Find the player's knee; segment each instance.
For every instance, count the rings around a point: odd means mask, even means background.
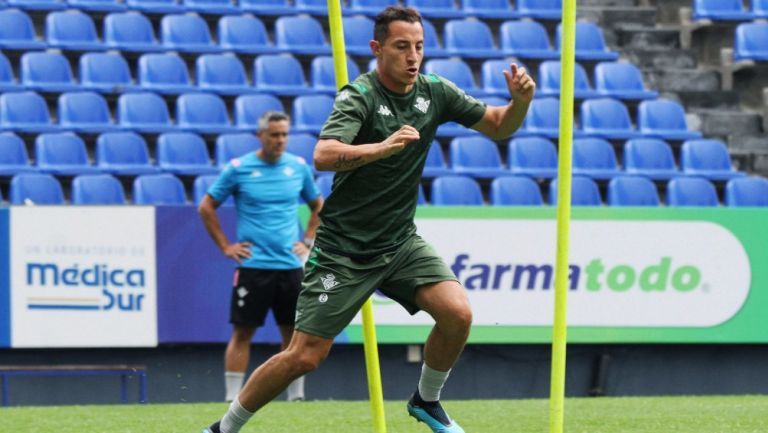
[[[325,358],[326,357],[321,355],[321,354],[309,352],[310,353],[299,353],[294,359],[294,367],[297,373],[301,375],[311,372],[318,368]]]
[[[456,308],[452,308],[450,312],[443,317],[447,318],[439,326],[444,330],[450,334],[457,335],[468,335],[469,333],[473,318],[471,308],[468,306],[457,306]]]

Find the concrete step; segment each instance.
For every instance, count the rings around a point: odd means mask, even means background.
[[[720,88],[720,81],[719,74],[714,71],[706,71],[695,69],[652,69],[648,70],[644,70],[645,81],[649,88],[657,90],[661,92],[704,91],[718,91]]]
[[[622,47],[622,50],[629,49],[647,50],[676,49],[680,49],[679,38],[679,30],[671,28],[660,28],[631,25],[624,25],[622,26],[617,26],[615,30],[618,44]]]
[[[737,134],[742,135],[757,135],[761,133],[761,128],[762,118],[759,114],[745,111],[728,111],[720,109],[689,109],[688,113],[697,115],[701,120],[700,128],[701,132],[707,137],[715,136],[725,138],[731,135]]]
[[[599,24],[603,28],[604,32],[613,31],[616,27],[628,25],[655,27],[657,19],[657,9],[653,7],[644,7],[640,6],[626,7],[592,7],[586,6],[577,8],[577,17],[585,19]]]
[[[696,58],[692,51],[679,49],[644,49],[630,48],[622,50],[622,54],[626,59],[642,69],[676,69],[697,68],[697,63]]]
[[[708,109],[724,109],[738,111],[741,107],[739,93],[735,91],[679,91],[675,93],[679,99],[688,110],[697,108]]]
[[[734,133],[727,136],[728,149],[733,152],[754,153],[762,154],[768,156],[768,135],[763,133],[757,134]]]
[[[639,5],[637,0],[577,0],[577,8],[588,7],[616,7],[631,8]]]

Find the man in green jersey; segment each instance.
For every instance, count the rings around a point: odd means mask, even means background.
[[[535,92],[535,83],[525,70],[513,64],[504,72],[512,101],[506,106],[488,106],[467,95],[452,83],[434,74],[420,75],[419,70],[423,57],[423,29],[419,12],[410,8],[388,7],[376,17],[371,49],[377,60],[377,69],[359,77],[338,93],[332,112],[321,132],[314,156],[316,169],[336,171],[332,191],[325,202],[315,244],[310,254],[297,307],[295,332],[288,349],[274,356],[255,370],[223,418],[203,431],[213,433],[237,433],[255,412],[278,395],[296,378],[316,368],[326,358],[335,337],[351,321],[367,298],[377,289],[401,304],[412,314],[424,309],[436,322],[425,344],[422,372],[416,391],[408,403],[408,412],[437,433],[464,433],[463,429],[446,414],[439,402],[440,392],[469,335],[472,313],[465,291],[451,271],[430,245],[417,235],[414,220],[419,183],[428,149],[440,124],[453,120],[497,140],[508,138],[522,123]]]

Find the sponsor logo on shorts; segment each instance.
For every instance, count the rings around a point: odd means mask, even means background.
[[[243,307],[245,304],[245,302],[243,298],[249,293],[247,289],[244,287],[239,287],[237,291],[237,294],[240,299],[237,301],[239,307]]]
[[[320,278],[325,290],[329,290],[339,284],[339,282],[335,280],[335,275],[329,273],[324,277],[321,276]]]

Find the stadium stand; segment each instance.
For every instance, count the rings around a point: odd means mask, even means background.
[[[641,135],[632,125],[628,109],[621,101],[611,98],[588,99],[581,103],[580,112],[581,128],[584,133],[593,136],[614,140],[635,138]]]
[[[93,92],[69,92],[60,94],[58,101],[58,108],[59,124],[61,128],[68,129],[78,132],[91,133],[105,132],[117,129],[112,120],[107,102],[100,94]]]
[[[266,94],[257,94],[255,95],[241,95],[235,99],[235,124],[238,129],[245,130],[256,131],[258,120],[265,111],[284,111],[284,107],[279,99],[272,95]]]
[[[741,0],[693,0],[693,20],[700,20],[725,21],[743,21],[750,20],[754,17],[749,11],[745,10]]]
[[[608,204],[611,206],[660,206],[660,200],[658,192],[653,182],[647,178],[639,176],[618,175],[614,177],[609,181],[608,188]]]
[[[71,203],[75,205],[121,205],[125,204],[125,195],[120,181],[111,175],[107,174],[95,174],[93,175],[80,175],[75,177],[72,182],[71,189]]]
[[[469,177],[449,175],[437,177],[433,180],[431,188],[431,203],[436,206],[480,206],[484,204],[482,193],[480,186],[475,180]]]
[[[11,133],[0,133],[0,176],[12,176],[19,173],[26,173],[36,171],[33,167],[29,165],[29,157],[23,140],[18,135]]]
[[[5,0],[8,6],[34,11],[39,10],[43,11],[48,10],[59,10],[67,8],[67,3],[63,0]]]
[[[602,206],[602,200],[599,188],[596,182],[590,178],[582,176],[574,175],[572,179],[572,185],[571,201],[573,206]],[[549,184],[549,200],[551,205],[556,205],[558,193],[557,190],[558,178],[553,178]]]
[[[741,60],[768,61],[768,23],[745,23],[740,25],[736,28],[734,46],[734,60]]]
[[[312,89],[308,87],[303,70],[302,66],[298,59],[290,55],[261,55],[255,59],[253,66],[255,86],[259,91],[282,96],[288,96],[305,95],[313,93]]]
[[[446,51],[452,56],[458,56],[466,58],[494,58],[498,57],[498,50],[495,46],[490,28],[484,22],[475,20],[468,20],[450,20],[444,24],[444,34],[443,39]]]
[[[323,124],[330,114],[332,110],[334,100],[331,96],[314,94],[312,95],[304,95],[296,97],[293,101],[293,107],[292,111],[293,115],[293,132],[306,132],[314,134],[318,134]]]
[[[88,159],[85,143],[81,137],[75,134],[69,133],[45,133],[37,136],[35,140],[35,158],[38,169],[44,173],[69,176],[73,175],[97,173],[99,170],[91,165]]]
[[[6,130],[22,132],[41,132],[54,131],[58,128],[52,124],[50,114],[46,103],[42,96],[34,92],[28,91],[23,92],[3,93],[0,97],[0,127]]]
[[[15,77],[13,69],[11,64],[7,57],[4,54],[0,53],[0,92],[11,91],[18,90],[20,86]]]
[[[222,168],[233,159],[255,151],[262,146],[259,140],[253,133],[231,133],[227,134],[221,134],[217,137],[215,145],[215,152],[216,166]]]
[[[126,5],[118,0],[67,0],[68,7],[73,7],[81,10],[88,11],[108,12],[123,11],[127,9]]]
[[[768,1],[764,0],[751,0],[751,9],[754,19],[764,19],[768,18]]]
[[[727,182],[725,192],[725,205],[732,207],[768,207],[768,179],[752,176],[731,179]]]
[[[117,112],[117,117],[119,125],[126,129],[144,133],[173,131],[174,129],[171,123],[170,116],[167,105],[163,99],[156,94],[147,92],[129,93],[121,95],[118,99]]]
[[[548,139],[541,137],[522,137],[511,139],[508,144],[507,149],[509,169],[513,174],[525,175],[537,178],[551,178],[557,176],[557,168],[558,162],[557,151],[554,144]]]
[[[669,100],[658,99],[656,100],[649,100],[641,102],[638,107],[638,129],[645,135],[662,138],[668,140],[682,140],[699,138],[703,135],[699,132],[689,130],[686,122],[684,109],[679,103]]]
[[[154,174],[160,171],[159,167],[152,165],[147,144],[142,136],[133,132],[111,132],[98,135],[96,143],[96,165],[101,172],[117,175],[129,175]]]
[[[165,49],[183,52],[200,53],[220,52],[220,47],[214,45],[210,31],[207,24],[203,18],[197,15],[166,15],[161,19],[160,28],[160,38]]]
[[[190,78],[187,66],[184,61],[180,56],[173,54],[142,54],[138,60],[138,68],[137,75],[140,86],[145,90],[163,94],[177,94],[194,91],[196,90]]]
[[[344,34],[345,48],[348,55],[359,55],[364,56],[372,54],[369,44],[373,30],[374,24],[373,20],[364,16],[354,16],[352,17],[343,17],[342,22]],[[323,8],[325,11],[325,1],[323,1]]]
[[[484,93],[491,96],[497,96],[503,98],[508,98],[509,92],[505,78],[501,71],[510,69],[510,64],[515,63],[520,67],[527,68],[525,64],[514,58],[509,58],[504,60],[485,60],[481,66],[481,86]]]
[[[419,10],[422,15],[427,18],[444,18],[448,19],[453,18],[460,18],[464,16],[464,12],[456,7],[455,3],[451,0],[404,0],[404,6],[413,7]]]
[[[683,143],[681,149],[681,169],[686,175],[701,176],[713,180],[726,180],[735,177],[745,176],[745,173],[734,170],[725,144],[718,140],[712,139],[700,139],[696,140],[689,140]]]
[[[558,52],[552,49],[546,28],[540,23],[535,21],[523,20],[517,21],[513,20],[502,23],[499,30],[500,47],[504,55],[509,56],[513,56],[522,59],[557,59],[560,57]]]
[[[310,67],[310,80],[313,91],[318,93],[335,94],[337,91],[334,62],[332,56],[318,56],[312,59]],[[349,81],[353,81],[360,73],[359,67],[349,56],[346,61],[347,65],[347,73]]]
[[[133,180],[132,194],[134,203],[138,205],[181,205],[186,204],[186,196],[184,186],[181,180],[172,174],[148,174],[138,176]]]
[[[560,88],[561,66],[560,61],[548,60],[540,63],[538,71],[537,92],[537,96],[550,96],[559,97],[560,93]],[[574,63],[574,96],[578,99],[593,98],[599,95],[591,86],[584,67],[578,63]]]
[[[109,49],[117,49],[132,52],[150,52],[163,51],[164,49],[158,42],[153,26],[149,19],[143,14],[135,12],[126,12],[124,13],[111,13],[104,18],[103,25],[103,32],[105,44]]]
[[[648,177],[654,180],[667,180],[680,174],[676,166],[672,149],[668,143],[660,139],[652,138],[636,138],[625,141],[623,153],[624,159],[623,165],[626,172],[631,175],[640,175]]]
[[[422,21],[424,32],[424,52],[429,52],[431,58],[442,57],[446,57],[449,55],[447,51],[440,43],[438,39],[437,32],[433,24],[428,19],[424,18]]]
[[[106,48],[102,42],[98,37],[95,24],[91,16],[76,10],[50,12],[46,18],[45,29],[46,39],[49,46],[69,50],[81,51],[96,50],[102,50]]]
[[[247,93],[256,92],[257,90],[249,84],[244,66],[238,57],[230,55],[206,54],[198,57],[196,61],[196,76],[199,89],[205,91],[211,91],[218,94],[235,95]]]
[[[22,84],[26,89],[42,92],[62,92],[76,90],[80,87],[75,82],[69,62],[62,54],[49,52],[27,52],[21,56],[20,63],[20,75]]]
[[[656,99],[658,96],[658,92],[646,89],[640,70],[636,66],[631,63],[625,62],[599,62],[594,69],[594,82],[597,93],[604,96],[630,100],[643,99]]]
[[[221,49],[234,51],[239,54],[265,54],[278,52],[271,42],[264,23],[257,17],[245,15],[234,15],[232,16],[223,16],[218,20],[217,29],[218,42]]]
[[[675,177],[668,182],[666,193],[666,201],[668,206],[675,207],[715,207],[719,205],[719,201],[715,187],[709,180],[697,177]]]
[[[466,0],[462,2],[462,8],[465,14],[465,15],[477,17],[484,19],[502,19],[504,20],[518,17],[518,14],[507,0]]]
[[[490,204],[498,206],[541,206],[543,203],[541,192],[537,183],[528,177],[520,176],[505,176],[496,178],[491,182],[490,189]]]
[[[157,164],[162,171],[178,175],[188,175],[195,176],[205,174],[217,174],[219,170],[211,165],[210,160],[205,141],[197,134],[186,132],[173,132],[161,134],[157,139]]]
[[[344,12],[351,14],[360,14],[368,16],[375,16],[383,9],[391,4],[391,0],[349,0],[349,5]]]
[[[462,60],[456,59],[433,59],[427,60],[423,67],[423,73],[428,74],[434,73],[451,81],[468,94],[477,97],[486,96],[485,92],[480,88],[476,84],[472,71],[467,63]]]
[[[201,175],[196,177],[193,183],[193,196],[194,204],[200,204],[200,203],[210,187],[215,181],[219,177],[216,175]],[[230,196],[220,205],[225,206],[234,206],[235,204],[233,196]]]
[[[469,137],[457,137],[451,140],[449,150],[450,163],[454,173],[479,178],[492,178],[509,174],[502,164],[498,147],[493,141],[483,136],[477,135]]]
[[[187,9],[175,0],[125,0],[127,5],[130,9],[156,14],[166,14],[181,13]]]
[[[431,144],[425,162],[423,173],[423,177],[434,177],[452,174],[453,172],[447,165],[440,143],[435,139]]]
[[[307,16],[285,16],[278,18],[275,22],[274,27],[276,46],[282,51],[296,54],[311,55],[327,55],[331,53],[330,47],[327,43],[322,27],[319,22],[312,18]]]
[[[613,146],[607,141],[601,138],[589,137],[573,139],[573,171],[574,175],[582,175],[597,179],[610,179],[622,173],[618,167],[616,155]]]
[[[288,142],[286,147],[286,151],[295,155],[303,159],[315,173],[318,173],[313,164],[313,157],[315,146],[317,142],[317,137],[313,135],[305,133],[293,133],[288,135]]]
[[[14,9],[8,9],[4,10],[0,10],[0,48],[5,49],[22,51],[29,50],[41,49],[46,47],[46,43],[38,39],[32,19],[28,14],[20,10]]]
[[[332,174],[324,174],[316,177],[316,183],[321,194],[326,198],[330,195],[332,190],[333,176]]]
[[[129,66],[125,58],[118,54],[110,53],[84,53],[79,60],[80,88],[87,90],[91,90],[104,93],[116,93],[126,91],[136,90],[138,87],[134,84]]]
[[[276,15],[278,16],[294,14],[295,12],[294,8],[289,3],[287,0],[239,0],[240,9],[244,12],[249,12],[261,15]]]
[[[235,14],[240,12],[240,9],[230,0],[184,0],[183,4],[187,11],[191,11],[204,14]]]
[[[516,2],[517,12],[520,16],[544,20],[559,20],[562,15],[562,0],[520,0]]]
[[[176,118],[179,129],[188,130],[200,133],[216,134],[230,132],[234,132],[238,129],[232,125],[230,121],[227,108],[223,99],[216,95],[204,93],[186,93],[179,96],[176,101]]]
[[[9,200],[11,204],[57,205],[61,205],[65,204],[63,190],[61,184],[57,178],[50,174],[36,173],[26,173],[16,175],[11,179]]]

